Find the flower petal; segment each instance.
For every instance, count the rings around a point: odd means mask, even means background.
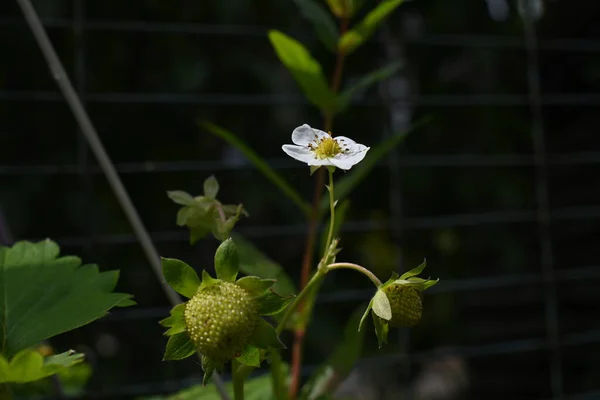
[[[361,145],[357,146],[362,146],[366,149],[355,153],[351,153],[345,154],[343,153],[329,159],[333,165],[343,170],[349,170],[353,166],[357,164],[364,159],[366,154],[369,149],[368,147]]]
[[[304,146],[315,143],[320,139],[329,135],[321,130],[311,128],[308,124],[305,124],[296,128],[292,133],[292,142],[297,145]]]
[[[369,148],[361,144],[357,143],[353,140],[347,137],[343,136],[339,136],[334,138],[338,143],[343,150],[345,150],[345,154],[353,154],[365,151],[367,151]]]
[[[320,159],[316,158],[315,154],[309,148],[301,146],[291,145],[283,145],[282,148],[284,152],[290,156],[295,159],[303,162],[310,166],[323,166],[334,165],[327,159]]]
[[[307,163],[312,159],[314,159],[314,153],[307,147],[295,145],[283,145],[282,150],[291,157],[297,160]]]

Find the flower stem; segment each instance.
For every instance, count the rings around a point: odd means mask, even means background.
[[[382,283],[373,272],[362,266],[357,264],[344,262],[334,263],[327,266],[327,270],[342,269],[352,269],[361,273],[369,278],[377,288],[382,285]]]
[[[309,282],[293,301],[286,309],[285,313],[277,326],[276,331],[279,335],[283,330],[287,323],[292,316],[296,310],[302,303],[315,286],[317,286],[320,282],[325,276],[327,271],[319,269],[313,276]]]
[[[324,258],[329,249],[330,245],[333,238],[333,234],[335,222],[335,208],[334,189],[333,168],[329,169],[328,167],[329,177],[330,211],[330,223],[328,237],[326,242]]]
[[[232,370],[232,380],[234,392],[234,400],[244,400],[244,382],[246,374],[239,368],[240,363],[234,359],[231,366]]]

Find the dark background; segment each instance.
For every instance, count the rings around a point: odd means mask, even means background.
[[[378,352],[372,337],[364,356],[391,375],[390,385],[410,386],[427,364],[448,353],[466,367],[468,399],[600,399],[600,342],[599,293],[600,146],[597,137],[600,96],[600,3],[594,0],[546,1],[533,33],[526,30],[516,2],[497,0],[412,0],[401,6],[372,41],[347,59],[343,86],[392,60],[405,65],[391,80],[360,95],[350,111],[336,119],[333,134],[349,136],[369,146],[429,115],[433,121],[415,131],[352,193],[349,220],[343,236],[343,259],[362,262],[385,280],[391,271],[413,268],[427,256],[428,274],[442,281],[425,294],[424,322],[411,331],[392,331],[390,345]],[[291,76],[279,62],[266,36],[267,29],[276,28],[304,42],[330,75],[334,61],[291,1],[211,0],[202,1],[42,0],[34,2],[53,42],[161,255],[183,259],[198,268],[211,268],[217,241],[211,238],[189,247],[186,231],[175,226],[176,207],[164,193],[179,188],[200,195],[203,179],[214,173],[221,183],[221,201],[244,204],[251,215],[236,228],[298,279],[305,229],[296,208],[236,151],[196,126],[195,119],[207,119],[234,132],[269,161],[308,199],[313,185],[305,166],[285,157],[281,149],[295,127],[304,123],[320,128],[323,118],[303,98]],[[168,303],[106,181],[81,135],[14,1],[2,1],[0,13],[0,205],[14,240],[51,238],[59,243],[64,254],[75,254],[106,269],[121,269],[120,291],[133,293],[140,306],[116,311],[104,319],[52,341],[59,350],[74,347],[86,351],[95,371],[89,385],[89,396],[111,398],[169,392],[188,385],[201,374],[195,361],[161,362],[165,341],[157,321],[168,313]],[[307,375],[336,344],[347,315],[371,296],[370,282],[343,271],[325,285],[306,345]],[[539,221],[548,213],[550,226]],[[541,201],[546,190],[549,206]]]

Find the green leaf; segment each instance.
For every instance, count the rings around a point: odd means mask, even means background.
[[[387,343],[387,339],[389,330],[389,323],[379,317],[374,313],[372,314],[376,335],[378,339],[378,347],[381,348],[383,344]]]
[[[169,337],[166,347],[164,357],[163,355],[163,360],[179,360],[184,359],[194,354],[196,351],[195,347],[188,335],[187,332],[182,332]]]
[[[217,180],[214,176],[215,175],[212,175],[206,179],[203,184],[204,190],[204,195],[209,198],[212,199],[216,199],[217,195],[219,191],[219,184]]]
[[[285,345],[281,342],[275,330],[272,325],[271,325],[262,318],[258,318],[258,322],[256,327],[253,332],[250,339],[250,343],[255,346],[262,349],[267,349],[271,347],[279,349],[286,349]]]
[[[339,95],[337,112],[343,112],[349,105],[355,93],[360,90],[366,89],[378,82],[387,79],[397,72],[403,65],[401,62],[394,62],[386,66],[376,70],[366,75],[362,78],[353,86],[345,90]]]
[[[36,381],[55,374],[63,370],[83,361],[84,355],[71,350],[63,353],[45,358],[38,352],[33,349],[29,348],[20,351],[9,361],[0,354],[0,383],[23,383]]]
[[[268,290],[272,287],[275,282],[275,279],[262,279],[258,277],[254,276],[247,276],[237,280],[236,284],[241,287],[249,293],[253,298],[257,298],[262,296],[266,294]]]
[[[361,315],[361,307],[352,314],[351,318],[347,321],[343,337],[339,342],[334,352],[328,359],[313,375],[304,386],[302,390],[301,400],[306,400],[319,399],[320,396],[333,393],[337,387],[350,373],[361,356],[365,337],[365,331],[360,332],[356,330],[356,326],[359,322]]]
[[[220,281],[219,280],[212,278],[208,271],[204,270],[202,272],[202,281],[200,286],[198,290],[202,290],[214,285],[218,283]]]
[[[274,315],[278,314],[284,310],[293,300],[294,296],[283,297],[272,291],[270,291],[265,294],[257,299],[258,307],[257,314],[266,316],[269,315]]]
[[[0,247],[0,353],[10,358],[20,351],[58,334],[83,326],[105,315],[109,310],[132,296],[128,294],[111,293],[118,278],[118,273],[113,271],[100,273],[95,265],[81,265],[81,259],[72,256],[59,257],[59,246],[49,239],[38,243],[18,242],[12,247]]]
[[[343,53],[347,55],[351,53],[368,39],[374,32],[379,24],[393,12],[404,0],[382,0],[373,10],[369,12],[361,22],[355,27],[344,34],[340,39],[338,48]]]
[[[335,23],[335,22],[329,13],[318,3],[313,0],[293,0],[299,9],[302,15],[312,23],[317,34],[324,45],[333,52],[335,52],[337,48],[337,43],[339,36],[339,32]]]
[[[336,17],[341,18],[350,18],[353,14],[353,0],[326,0],[327,3],[331,11]]]
[[[275,279],[276,282],[271,289],[283,296],[288,296],[296,292],[295,286],[292,280],[280,264],[278,264],[268,257],[250,242],[238,234],[233,234],[233,240],[235,241],[240,261],[240,271],[247,275],[259,276],[264,278]]]
[[[218,137],[224,140],[244,154],[248,159],[261,173],[281,190],[283,194],[293,201],[300,210],[307,215],[310,211],[310,206],[306,203],[295,189],[259,155],[231,132],[208,122],[201,122],[200,125],[209,132]]]
[[[235,359],[240,363],[249,366],[260,367],[260,353],[258,348],[253,346],[246,346],[240,356]]]
[[[177,259],[165,258],[161,258],[162,264],[162,268],[166,281],[175,291],[188,298],[193,297],[201,283],[200,279],[194,269],[182,261]]]
[[[424,260],[420,265],[415,268],[408,271],[401,275],[399,279],[401,280],[405,280],[411,277],[418,275],[423,271],[426,266],[426,260]]]
[[[184,320],[185,303],[176,305],[172,308],[170,312],[170,316],[160,321],[159,324],[165,327],[171,328],[165,332],[165,336],[171,336],[185,331],[186,329],[185,318]]]
[[[235,243],[231,238],[224,241],[217,249],[215,255],[214,262],[217,278],[229,282],[235,282],[239,268],[239,257]]]
[[[415,124],[407,131],[393,135],[370,150],[363,161],[357,165],[341,179],[336,183],[335,188],[336,198],[341,199],[349,195],[368,175],[378,162],[401,142],[408,134],[429,121],[429,117]],[[321,201],[319,209],[322,217],[329,209],[329,196],[325,195]]]
[[[270,40],[280,60],[292,74],[307,98],[311,102],[326,114],[332,111],[335,101],[336,96],[330,89],[321,66],[317,60],[313,58],[309,52],[301,43],[279,31],[275,30],[271,30],[268,34]]]
[[[128,307],[136,305],[138,303],[131,299],[124,299],[115,306],[120,307]]]
[[[170,199],[177,204],[178,204],[186,206],[192,204],[194,200],[193,197],[189,194],[183,191],[168,191],[167,194]]]
[[[389,321],[392,317],[391,305],[387,296],[382,290],[377,290],[377,291],[373,298],[373,304],[372,306],[374,314],[375,314],[381,318]]]

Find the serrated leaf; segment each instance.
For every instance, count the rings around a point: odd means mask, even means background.
[[[391,305],[387,296],[382,290],[377,290],[373,298],[373,304],[372,306],[374,314],[375,314],[381,318],[389,321],[392,317]]]
[[[206,179],[203,184],[204,193],[204,197],[205,196],[211,199],[216,199],[217,196],[219,191],[219,184],[217,180],[214,175],[212,175]]]
[[[176,291],[187,298],[191,298],[196,292],[201,283],[200,279],[193,268],[181,260],[168,258],[161,258],[163,273],[168,284]]]
[[[233,234],[233,240],[235,241],[240,261],[240,271],[247,275],[259,276],[263,278],[275,279],[276,281],[272,288],[277,293],[283,296],[288,296],[296,292],[296,289],[293,281],[285,271],[281,265],[275,262],[267,256],[249,241],[239,234]]]
[[[202,281],[200,286],[198,290],[202,290],[214,285],[218,283],[220,281],[219,280],[212,278],[208,271],[204,270],[202,272]]]
[[[0,353],[10,358],[20,351],[58,334],[83,326],[103,316],[112,308],[132,296],[128,294],[111,292],[118,275],[113,272],[99,272],[95,265],[81,266],[80,258],[68,256],[59,257],[60,250],[57,244],[49,240],[36,243],[18,242],[12,247],[0,247]]]
[[[279,31],[275,30],[271,30],[268,34],[269,39],[281,61],[292,74],[298,84],[304,93],[307,99],[325,113],[330,113],[335,103],[336,96],[330,89],[326,78],[319,63],[301,43]]]
[[[217,277],[219,279],[230,282],[235,282],[239,268],[239,257],[235,243],[231,238],[229,238],[220,244],[215,253],[214,264]]]
[[[250,339],[250,343],[255,346],[262,349],[267,349],[271,347],[278,349],[286,349],[285,345],[281,342],[275,330],[272,325],[271,325],[263,319],[259,317],[257,325],[252,334]]]
[[[256,299],[258,304],[258,308],[257,313],[260,315],[266,316],[279,314],[281,312],[294,300],[294,296],[288,296],[284,297],[270,290],[262,296]]]
[[[194,354],[196,351],[195,347],[188,335],[187,332],[183,332],[170,336],[166,346],[165,353],[162,360],[179,360],[184,359]]]
[[[376,29],[404,0],[382,0],[374,9],[370,11],[358,25],[344,34],[340,39],[338,47],[341,52],[347,55],[351,53],[362,44],[373,34]]]
[[[276,171],[258,154],[231,132],[208,122],[202,122],[198,124],[210,133],[224,140],[244,154],[249,161],[269,180],[279,188],[284,195],[288,198],[307,216],[310,211],[310,206],[305,202],[297,191]]]
[[[337,111],[342,112],[347,108],[356,92],[367,89],[374,84],[380,81],[387,79],[397,72],[403,64],[399,62],[394,62],[386,66],[376,70],[362,77],[356,84],[339,94]]]
[[[335,52],[337,48],[337,43],[339,35],[339,32],[334,20],[328,12],[318,3],[313,0],[293,0],[299,9],[302,15],[311,22],[320,40],[330,51]]]
[[[389,330],[389,323],[379,317],[374,313],[372,314],[376,335],[378,339],[378,347],[380,348],[387,343],[387,339]]]
[[[409,130],[394,135],[380,143],[369,151],[362,162],[357,165],[348,173],[336,183],[335,188],[336,198],[340,199],[349,195],[368,175],[378,162],[401,142],[408,134],[430,120],[426,118],[415,124]],[[319,206],[320,216],[324,215],[329,209],[329,195],[324,195]]]
[[[168,191],[167,194],[170,199],[177,204],[187,206],[193,203],[194,199],[191,195],[186,192],[177,190],[178,191]]]
[[[411,277],[418,275],[423,271],[426,266],[426,258],[420,265],[415,268],[408,271],[401,275],[399,279],[404,280],[405,280]]]
[[[262,279],[258,277],[254,276],[247,276],[239,279],[236,284],[241,287],[249,293],[253,298],[257,298],[265,295],[275,282],[275,279]]]
[[[365,331],[360,332],[356,330],[356,326],[361,316],[361,310],[360,308],[355,311],[347,322],[344,331],[343,337],[339,342],[334,352],[328,359],[307,382],[302,390],[301,400],[307,400],[320,399],[320,396],[333,393],[339,384],[350,374],[361,355],[363,347],[365,335]]]
[[[33,349],[29,348],[20,351],[9,361],[0,354],[0,383],[23,383],[36,381],[60,372],[62,370],[70,367],[83,361],[84,355],[71,350],[60,354],[44,358],[40,353]]]
[[[235,359],[241,364],[256,367],[260,367],[260,352],[258,348],[253,346],[246,346],[242,352],[242,354]]]

